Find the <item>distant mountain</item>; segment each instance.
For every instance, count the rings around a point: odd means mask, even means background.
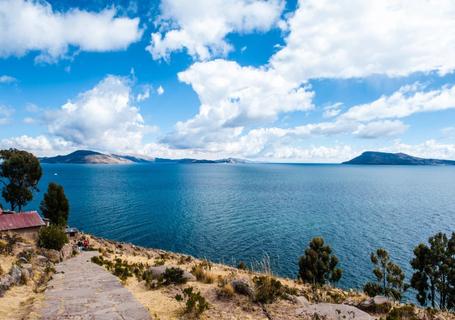
[[[228,163],[232,164],[243,163],[247,163],[246,160],[231,158],[216,160],[192,159],[187,158],[183,159],[172,159],[156,158],[151,160],[127,155],[103,154],[103,153],[87,150],[79,150],[67,155],[61,155],[53,157],[44,157],[39,159],[43,163],[51,163],[84,164],[122,164],[145,163],[178,163],[185,164],[208,163],[216,164],[217,163]]]
[[[53,157],[46,157],[39,159],[43,163],[52,163],[93,164],[128,164],[140,162],[146,162],[147,160],[137,158],[128,156],[124,156],[105,154],[93,151],[87,150],[79,150],[74,152],[67,155],[61,155]]]
[[[344,164],[352,164],[375,165],[455,165],[455,161],[450,160],[428,159],[415,157],[402,153],[389,153],[368,151],[363,153],[359,156],[343,163]]]

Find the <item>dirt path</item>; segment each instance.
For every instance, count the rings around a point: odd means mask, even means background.
[[[83,252],[77,256],[57,265],[56,268],[57,272],[49,283],[48,288],[45,293],[45,300],[41,311],[42,319],[49,320],[63,319],[80,320],[125,320],[129,319],[140,320],[149,320],[151,319],[147,311],[133,296],[128,290],[121,285],[116,277],[108,272],[103,268],[89,261],[91,257],[98,254],[97,252]]]

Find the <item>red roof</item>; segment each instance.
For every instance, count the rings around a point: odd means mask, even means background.
[[[7,213],[9,214],[3,213],[0,208],[0,231],[4,231],[11,230],[29,228],[42,226],[46,225],[42,219],[39,214],[35,211],[15,213]]]

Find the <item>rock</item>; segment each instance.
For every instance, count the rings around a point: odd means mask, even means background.
[[[13,282],[13,284],[19,284],[21,281],[22,272],[20,268],[16,265],[14,265],[11,267],[10,274],[11,275]]]
[[[30,279],[32,275],[30,271],[27,269],[21,269],[21,282],[22,284],[26,284]]]
[[[347,319],[364,320],[372,320],[373,318],[367,313],[355,307],[343,304],[320,303],[318,304],[313,304],[306,307],[300,308],[296,310],[296,314],[300,316],[314,316],[315,314],[324,319],[329,320]]]
[[[167,268],[177,268],[179,267],[161,265],[163,266],[159,266],[151,267],[149,269],[150,274],[151,273],[153,278],[158,278],[162,275],[163,275]],[[196,280],[195,276],[190,273],[186,271],[185,270],[182,277],[188,281],[196,281]]]
[[[45,249],[43,253],[46,258],[48,258],[48,260],[54,263],[56,263],[60,262],[60,252],[56,250],[52,249],[47,249],[46,251]]]
[[[65,244],[62,248],[60,252],[60,254],[61,260],[65,260],[73,256],[73,246],[70,244]]]
[[[46,257],[41,255],[37,255],[35,259],[37,264],[44,267],[48,262],[49,261]]]
[[[13,285],[13,278],[11,277],[12,276],[8,274],[0,278],[0,297],[2,297],[7,290]]]
[[[310,305],[309,301],[303,296],[290,295],[290,294],[285,293],[283,296],[283,298],[292,302],[295,304],[300,305],[298,306],[306,307]]]
[[[236,293],[249,296],[251,297],[254,296],[254,292],[253,290],[247,282],[243,280],[233,280],[231,283],[232,287],[233,287]]]
[[[376,296],[373,298],[369,298],[361,302],[357,307],[363,310],[371,313],[375,313],[379,314],[386,313],[390,311],[392,307],[392,301],[386,297],[382,296]]]

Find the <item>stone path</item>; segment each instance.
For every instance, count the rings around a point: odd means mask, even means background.
[[[133,296],[127,289],[122,286],[116,277],[108,272],[103,268],[91,262],[90,258],[98,254],[97,252],[83,252],[75,257],[58,264],[56,267],[57,272],[49,283],[48,288],[45,293],[45,299],[41,314],[43,320],[58,320],[62,319],[79,320],[149,320],[151,319],[147,311]]]

